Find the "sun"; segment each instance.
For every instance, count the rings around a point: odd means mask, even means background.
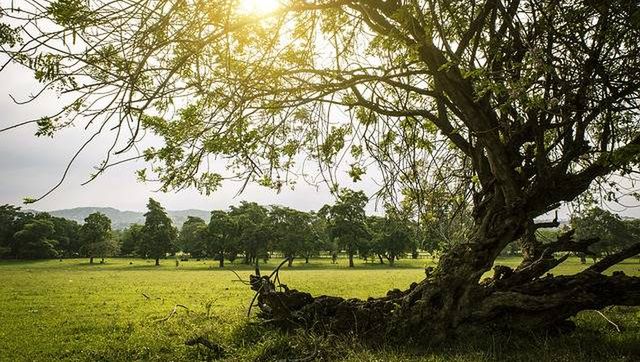
[[[240,0],[238,6],[238,11],[243,14],[250,15],[257,15],[266,14],[277,10],[281,5],[281,0]]]

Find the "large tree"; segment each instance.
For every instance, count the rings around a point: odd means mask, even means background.
[[[164,257],[169,253],[175,250],[175,244],[177,237],[177,230],[173,225],[171,220],[164,209],[158,201],[150,198],[147,207],[148,211],[144,214],[145,218],[145,223],[141,230],[142,236],[141,241],[138,247],[138,253],[142,256],[155,259],[155,265],[160,266],[160,258]]]
[[[356,181],[375,164],[384,181],[379,195],[393,201],[401,195],[415,202],[420,213],[428,212],[427,194],[430,189],[445,190],[454,206],[451,217],[467,210],[473,221],[466,238],[444,251],[433,273],[405,291],[366,301],[319,297],[291,290],[279,292],[267,278],[253,278],[261,310],[272,321],[291,321],[343,332],[356,328],[364,334],[439,339],[469,325],[484,324],[521,329],[558,326],[581,310],[617,304],[640,305],[640,278],[601,273],[640,250],[636,243],[573,275],[540,278],[565,259],[568,252],[584,250],[592,240],[575,241],[570,233],[545,246],[536,239],[536,218],[596,187],[615,187],[620,177],[637,173],[640,151],[638,100],[640,93],[640,10],[637,1],[509,0],[461,1],[437,0],[350,0],[284,1],[276,11],[258,15],[239,10],[238,1],[128,0],[32,0],[20,10],[2,12],[11,22],[0,27],[0,40],[5,58],[32,70],[44,87],[77,97],[57,115],[37,119],[38,135],[50,135],[79,115],[88,117],[88,126],[96,132],[114,130],[113,158],[133,149],[146,129],[165,139],[164,145],[143,152],[165,190],[193,186],[210,193],[227,177],[238,177],[280,190],[295,179],[300,161],[315,160],[333,190],[340,159],[349,163],[349,175]],[[478,283],[505,246],[520,238],[525,260],[517,269],[499,268],[492,279]],[[210,155],[230,161],[225,174],[207,167]],[[108,159],[98,167],[97,175],[121,160]]]

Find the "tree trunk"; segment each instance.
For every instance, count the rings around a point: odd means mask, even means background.
[[[93,259],[94,261],[94,257],[90,257],[90,264],[93,264],[94,263]]]
[[[292,267],[292,265],[294,258],[292,257],[288,257],[288,267]]]
[[[309,257],[307,256],[305,256],[305,264],[308,264],[309,262]]]
[[[350,251],[348,251],[349,267],[349,268],[353,268],[354,266],[353,258],[354,254]]]
[[[392,255],[388,258],[390,266],[394,266],[395,262],[395,257],[396,256]]]
[[[378,259],[379,257],[380,264],[384,264],[384,262],[383,258],[381,254],[378,254]]]
[[[219,259],[219,268],[224,268],[224,253],[222,252],[220,252]]]
[[[155,266],[159,266],[160,265],[159,260],[159,258],[156,258],[155,261]]]

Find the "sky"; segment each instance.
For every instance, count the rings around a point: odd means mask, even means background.
[[[61,186],[43,200],[31,205],[21,205],[25,197],[40,197],[59,181],[67,164],[75,152],[90,134],[79,127],[62,130],[53,137],[35,137],[36,126],[34,124],[0,133],[0,204],[12,204],[43,211],[92,206],[138,211],[144,210],[149,197],[153,197],[169,210],[200,209],[206,210],[225,209],[244,200],[257,202],[264,205],[273,204],[287,206],[301,210],[317,210],[325,204],[335,202],[334,198],[325,186],[311,186],[300,180],[294,190],[286,189],[279,193],[256,185],[249,185],[242,194],[237,195],[242,184],[227,181],[219,190],[208,196],[199,194],[196,190],[164,193],[156,191],[159,185],[152,183],[142,183],[136,180],[135,171],[145,167],[144,161],[128,163],[111,169],[87,185],[81,186],[106,154],[108,137],[97,138],[77,159]],[[23,100],[31,93],[35,92],[38,84],[29,73],[14,66],[0,73],[0,129],[8,126],[51,113],[63,102],[54,94],[48,94],[34,103],[19,106],[13,102],[10,95]],[[364,190],[369,196],[377,190],[375,182],[369,177],[354,185],[343,171],[341,177],[342,186]],[[640,207],[624,208],[613,204],[610,209],[625,216],[640,217]],[[368,212],[380,213],[373,200],[367,207]],[[626,199],[625,204],[636,207],[639,203],[633,199]],[[560,210],[560,219],[567,219],[567,207]]]

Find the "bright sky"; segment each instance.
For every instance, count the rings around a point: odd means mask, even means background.
[[[243,194],[236,196],[242,184],[229,182],[211,196],[200,195],[195,189],[176,193],[156,193],[157,185],[140,183],[136,179],[134,172],[144,167],[143,161],[121,165],[111,169],[94,181],[85,186],[79,185],[87,179],[106,152],[108,138],[98,139],[84,151],[74,164],[62,186],[42,201],[25,207],[41,210],[51,210],[87,206],[113,207],[123,210],[144,210],[148,198],[152,197],[158,200],[168,209],[176,210],[193,208],[206,210],[226,208],[243,200],[254,201],[263,204],[280,204],[303,210],[316,210],[326,203],[332,203],[334,199],[325,187],[317,188],[300,181],[294,190],[284,189],[280,193],[254,185],[249,185]],[[24,197],[38,197],[55,185],[62,175],[67,163],[89,134],[78,127],[65,130],[51,138],[34,136],[36,125],[29,125],[0,134],[0,204],[6,203],[20,205]],[[18,99],[24,99],[36,90],[38,84],[32,79],[31,74],[14,67],[0,73],[0,129],[18,123],[48,114],[59,106],[60,100],[53,94],[27,105],[17,105],[11,100],[9,93]],[[370,194],[376,189],[372,181],[355,184],[350,183],[343,185],[357,189],[363,189]],[[370,211],[374,208],[373,202]]]

